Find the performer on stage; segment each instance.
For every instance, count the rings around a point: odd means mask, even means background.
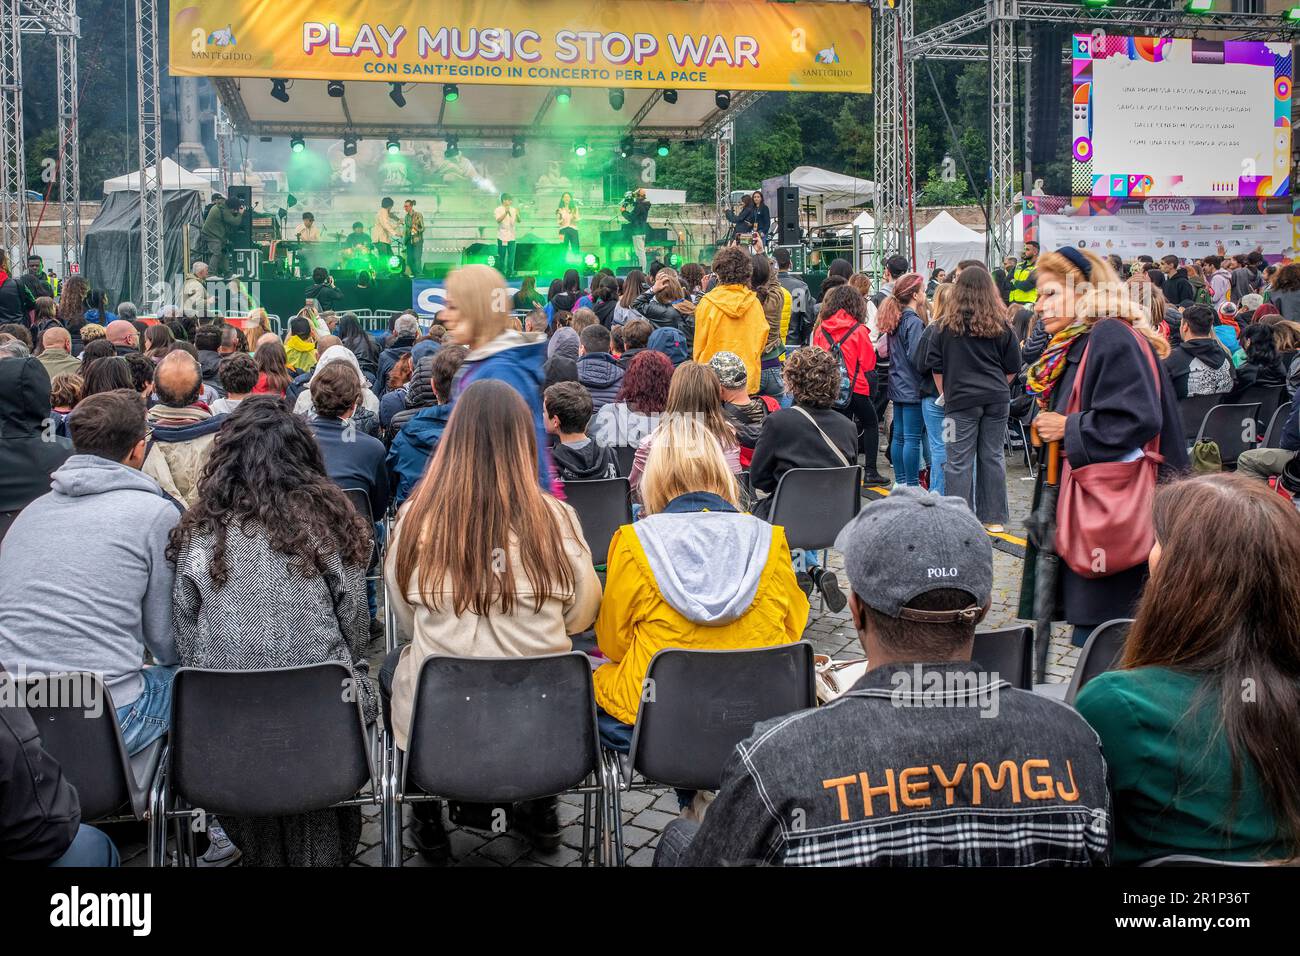
[[[381,201],[381,206],[377,213],[371,236],[378,253],[386,257],[392,257],[393,244],[401,234],[402,222],[393,211],[394,201],[391,197],[384,197]]]
[[[620,208],[620,213],[629,225],[634,252],[641,270],[647,270],[646,243],[646,236],[648,232],[648,216],[651,205],[647,198],[646,190],[642,188],[636,191],[634,201],[630,205],[626,197]]]
[[[302,214],[302,223],[295,228],[295,237],[298,242],[316,242],[320,240],[320,229],[316,224],[314,215],[308,211]]]
[[[416,201],[408,198],[404,203],[405,216],[403,233],[405,246],[406,276],[419,276],[422,270],[422,257],[425,225],[423,215],[415,209]]]
[[[352,232],[346,236],[344,240],[345,246],[352,250],[363,249],[368,255],[372,239],[366,231],[362,222],[358,221],[352,224]]]
[[[212,274],[221,277],[228,277],[231,273],[228,254],[231,248],[231,239],[242,221],[246,211],[241,200],[231,197],[220,204],[211,207],[204,221],[201,232],[201,237],[207,250],[208,264]]]
[[[566,245],[566,254],[576,258],[580,255],[579,240],[579,233],[577,226],[581,216],[570,192],[564,192],[561,197],[556,211],[557,225]]]
[[[514,205],[512,195],[508,193],[501,193],[500,204],[494,211],[494,217],[498,225],[498,244],[497,265],[502,274],[508,278],[514,272],[516,243],[516,226],[520,218],[519,209]]]

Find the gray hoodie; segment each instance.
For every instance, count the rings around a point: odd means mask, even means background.
[[[90,671],[102,674],[117,708],[133,703],[142,691],[141,668],[146,647],[158,664],[175,664],[178,660],[172,623],[171,601],[174,572],[164,554],[170,532],[181,514],[153,479],[130,467],[94,455],[73,455],[52,474],[52,491],[36,500],[19,515],[0,546],[0,659],[9,672],[48,673]]]

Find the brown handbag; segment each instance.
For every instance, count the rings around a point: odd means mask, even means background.
[[[1059,556],[1077,575],[1094,580],[1136,567],[1147,560],[1155,539],[1152,507],[1161,457],[1159,450],[1160,431],[1143,448],[1143,456],[1131,461],[1098,462],[1075,469],[1063,462],[1058,503],[1055,548]],[[1080,412],[1080,396],[1090,342],[1079,364],[1065,414]],[[1154,378],[1158,401],[1160,405],[1161,380],[1150,346],[1137,330],[1125,323],[1141,344]]]

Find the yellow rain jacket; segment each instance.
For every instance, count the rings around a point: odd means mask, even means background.
[[[286,354],[286,361],[289,366],[296,369],[300,372],[310,371],[315,367],[317,359],[315,346],[313,342],[301,338],[295,335],[290,335],[285,341],[284,346]]]
[[[712,495],[698,494],[675,499],[667,510],[618,529],[610,545],[605,593],[596,623],[598,647],[609,660],[594,672],[596,703],[610,715],[627,724],[634,724],[649,663],[656,652],[665,648],[724,650],[775,646],[799,641],[807,622],[809,601],[797,585],[784,529],[731,510],[698,510],[700,506],[728,509],[729,505]],[[691,498],[696,505],[673,510]]]
[[[758,393],[761,369],[761,359],[769,334],[769,325],[763,306],[752,289],[739,285],[726,285],[716,287],[704,295],[695,308],[695,330],[693,344],[693,357],[696,362],[707,363],[717,352],[730,351],[740,357],[745,364],[748,374],[747,390],[751,395]]]

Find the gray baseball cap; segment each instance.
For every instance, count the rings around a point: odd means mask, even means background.
[[[932,623],[979,620],[970,610],[948,611],[920,611],[903,607],[922,593],[939,589],[957,589],[970,593],[975,608],[982,609],[990,602],[992,586],[992,547],[980,522],[961,498],[932,495],[920,488],[900,487],[886,498],[870,502],[840,532],[834,547],[843,553],[847,578],[857,598],[886,616]]]

